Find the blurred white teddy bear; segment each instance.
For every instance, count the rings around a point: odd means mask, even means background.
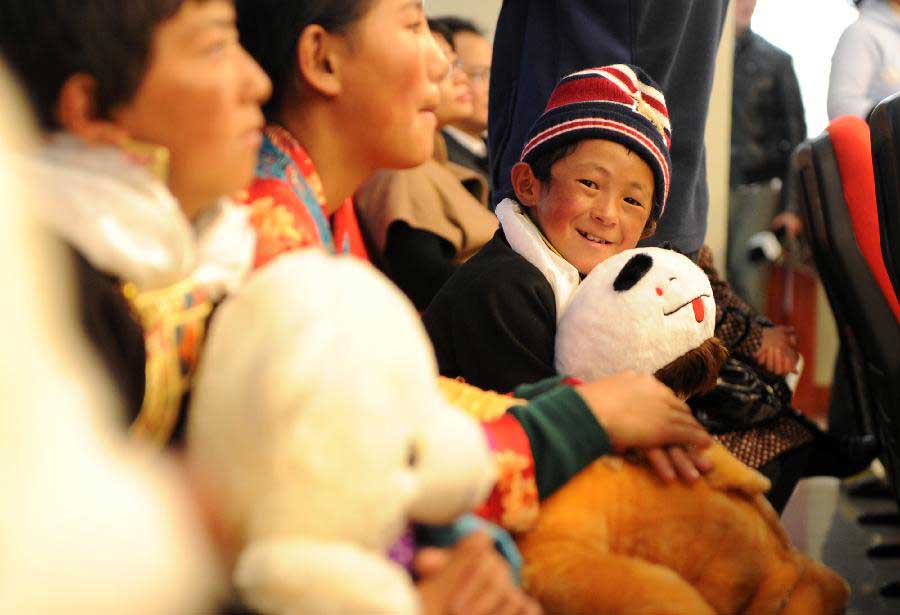
[[[437,389],[437,370],[431,347],[412,305],[382,275],[354,259],[311,252],[284,256],[254,275],[246,285],[224,303],[214,317],[192,397],[188,432],[189,454],[207,476],[218,495],[227,529],[238,537],[243,548],[232,577],[245,603],[266,613],[417,613],[420,606],[407,572],[385,556],[410,520],[428,523],[446,523],[482,502],[494,482],[494,468],[480,425],[443,401]]]

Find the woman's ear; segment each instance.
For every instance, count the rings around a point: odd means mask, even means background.
[[[523,162],[518,162],[513,167],[511,171],[511,181],[513,189],[520,204],[527,207],[532,207],[537,205],[541,195],[542,183],[534,174],[530,164]]]
[[[301,34],[297,45],[296,58],[297,66],[300,77],[311,88],[325,96],[335,96],[341,92],[341,84],[339,70],[341,66],[339,45],[344,45],[344,40],[331,34],[321,26],[316,23],[305,28]]]
[[[96,114],[96,81],[92,76],[82,73],[78,73],[69,77],[60,89],[55,112],[57,121],[63,129],[87,142],[120,146],[129,138],[128,132],[110,120],[101,118]]]

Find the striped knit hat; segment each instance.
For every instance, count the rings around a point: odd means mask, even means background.
[[[529,164],[543,155],[568,144],[587,139],[602,139],[616,142],[641,156],[653,171],[654,179],[655,200],[659,203],[661,216],[669,193],[671,164],[669,150],[671,142],[671,128],[664,96],[650,77],[640,67],[618,64],[575,72],[565,77],[557,84],[543,113],[531,128],[520,160]]]

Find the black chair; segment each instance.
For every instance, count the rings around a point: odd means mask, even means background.
[[[875,107],[869,119],[877,198],[882,250],[886,268],[896,294],[900,298],[900,92],[884,100]]]
[[[801,145],[794,159],[794,170],[799,176],[799,202],[816,264],[837,322],[842,346],[849,367],[854,393],[854,410],[865,424],[871,427],[882,445],[882,457],[895,498],[899,503],[900,469],[900,326],[857,242],[851,217],[851,207],[875,207],[875,203],[848,203],[845,198],[840,169],[830,135],[824,134]],[[852,155],[869,156],[869,149]],[[851,181],[866,181],[866,178],[852,178]]]
[[[836,369],[846,380],[848,393],[847,397],[851,407],[841,410],[850,415],[856,424],[856,432],[860,434],[875,434],[875,425],[865,385],[863,354],[854,329],[850,326],[851,318],[848,313],[852,309],[839,291],[840,281],[831,256],[834,251],[823,214],[824,208],[822,202],[824,192],[840,193],[840,183],[836,160],[827,134],[817,140],[803,142],[794,152],[791,168],[806,238],[836,323],[841,348]]]

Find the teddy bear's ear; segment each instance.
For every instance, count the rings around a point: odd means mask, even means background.
[[[616,292],[623,292],[628,290],[635,286],[653,266],[653,260],[651,256],[645,253],[638,253],[631,257],[616,277],[613,283],[613,287]]]

